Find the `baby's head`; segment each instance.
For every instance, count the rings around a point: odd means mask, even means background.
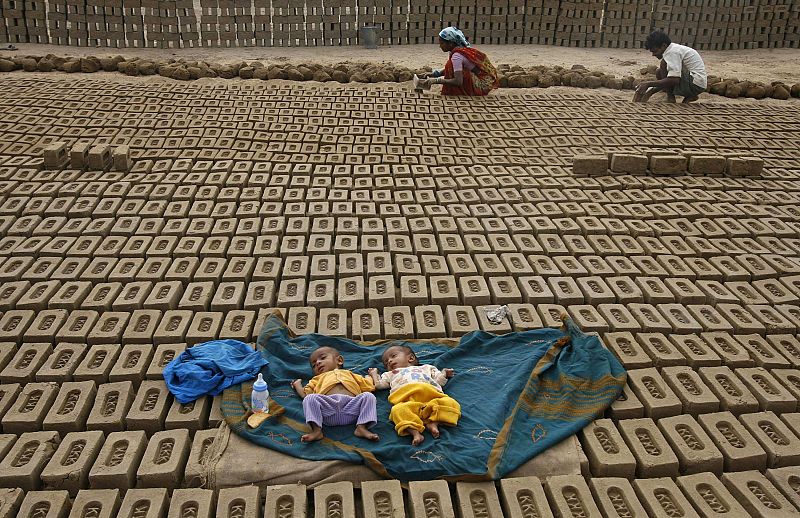
[[[403,345],[394,345],[387,348],[382,355],[382,361],[386,369],[391,371],[395,369],[407,367],[419,364],[416,355],[410,347]]]
[[[329,372],[342,367],[344,363],[344,359],[337,349],[326,346],[324,347],[320,347],[313,351],[309,359],[312,369],[315,375],[318,375],[322,373]]]

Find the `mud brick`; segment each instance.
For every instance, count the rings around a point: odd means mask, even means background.
[[[756,364],[748,352],[739,341],[735,339],[731,334],[718,332],[706,332],[699,335],[715,350],[722,360],[724,364],[732,368],[741,367],[751,367]]]
[[[165,515],[169,506],[169,501],[168,490],[164,488],[152,488],[148,489],[132,489],[127,491],[121,505],[117,516],[120,518],[158,518]]]
[[[122,290],[112,304],[112,309],[116,311],[133,311],[142,308],[150,293],[152,291],[153,283],[149,281],[129,282],[124,285]]]
[[[460,512],[459,515],[465,518],[475,518],[481,516],[502,516],[502,511],[500,501],[495,486],[493,482],[456,482],[456,495]]]
[[[604,516],[620,516],[643,517],[648,515],[639,501],[630,482],[624,478],[593,478],[588,481],[597,504]]]
[[[554,518],[539,478],[533,477],[526,477],[502,479],[500,483],[500,496],[503,507],[504,515],[509,518],[521,518],[525,516],[535,516],[543,518]]]
[[[615,153],[611,155],[611,171],[618,174],[622,174],[643,175],[647,173],[648,161],[648,157],[643,155],[623,154]]]
[[[39,342],[46,343],[55,341],[55,336],[68,317],[69,312],[65,309],[51,309],[49,310],[39,311],[29,327],[24,334],[22,339],[26,342]]]
[[[720,409],[738,415],[744,413],[755,412],[759,410],[759,402],[741,381],[728,367],[701,367],[698,372],[700,376],[712,392],[716,395],[720,402]]]
[[[296,335],[312,334],[316,332],[317,326],[317,312],[315,307],[293,307],[289,309],[286,321],[288,328]]]
[[[608,174],[609,164],[609,160],[607,156],[603,155],[577,155],[573,157],[573,175],[580,177],[585,176],[603,176]]]
[[[308,505],[307,500],[306,486],[301,484],[290,484],[288,485],[278,485],[268,486],[265,491],[266,497],[264,512],[265,518],[276,518],[280,517],[291,518],[306,518]],[[420,518],[424,516],[424,507],[420,507]],[[422,494],[419,494],[417,498],[422,498]],[[424,506],[424,502],[420,502],[420,506]],[[449,499],[449,493],[447,495]]]
[[[598,276],[592,276],[588,277],[581,277],[575,280],[584,297],[585,301],[589,304],[595,305],[600,304],[612,304],[616,302],[616,297],[613,292],[602,278]]]
[[[199,430],[194,435],[183,478],[183,487],[199,487],[203,484],[204,478],[204,469],[202,464],[206,460],[209,450],[213,445],[217,432],[217,429]]]
[[[162,318],[162,312],[158,310],[141,309],[133,311],[122,335],[122,344],[135,343],[152,344],[154,334]]]
[[[229,518],[260,518],[261,514],[260,509],[260,502],[261,490],[259,486],[245,486],[241,487],[220,489],[217,499],[217,504],[215,516]],[[322,511],[335,512],[330,508],[336,504],[332,501],[327,501]],[[316,491],[319,491],[319,487],[324,487],[324,485],[318,487]],[[345,516],[355,516],[353,514]]]
[[[655,304],[670,303],[674,301],[674,295],[667,287],[661,279],[657,277],[637,277],[635,280],[636,284],[640,287],[645,302],[649,304]]]
[[[243,305],[244,309],[249,309],[254,310],[263,307],[269,307],[275,304],[275,282],[271,280],[267,281],[254,281],[248,284],[246,293]]]
[[[761,325],[763,330],[759,330],[758,332],[770,334],[776,334],[787,333],[792,334],[797,332],[797,326],[793,321],[800,317],[800,308],[784,305],[775,307],[767,305],[750,305],[746,308],[750,314],[754,316]],[[787,315],[777,309],[784,308],[788,308]]]
[[[186,333],[190,326],[194,315],[193,311],[185,310],[168,310],[164,312],[157,326],[153,332],[152,339],[152,344],[179,343],[184,341]]]
[[[322,308],[320,312],[317,332],[327,336],[348,337],[348,322],[347,311],[343,309],[327,308]]]
[[[758,400],[761,410],[768,410],[778,412],[794,412],[797,407],[797,398],[773,377],[771,373],[762,367],[754,368],[741,368],[736,370],[737,375]]]
[[[165,419],[171,404],[172,397],[163,380],[143,380],[140,385],[133,402],[125,418],[127,430],[144,430],[149,436],[163,429]]]
[[[133,384],[129,381],[113,383],[105,383],[99,386],[90,412],[86,420],[86,429],[91,430],[98,430],[107,434],[125,430],[125,417],[129,410],[134,398]]]
[[[603,517],[592,497],[590,489],[581,475],[556,475],[548,478],[545,484],[545,491],[552,505],[551,509],[556,516],[568,516],[575,511],[588,518]]]
[[[418,305],[424,305],[429,303],[428,283],[425,277],[420,275],[402,275],[399,280],[399,289],[400,301],[403,305],[407,305],[412,307]]]
[[[798,447],[800,440],[772,411],[740,415],[739,419],[745,427],[761,445],[767,453],[767,466],[773,468],[797,465],[800,457],[800,451]]]
[[[88,143],[83,142],[79,142],[73,145],[69,153],[70,167],[72,169],[85,169],[88,165],[88,161],[90,146]]]
[[[89,413],[95,398],[96,391],[94,382],[90,381],[81,382],[63,382],[50,410],[43,420],[42,426],[44,430],[56,430],[62,435],[83,430]]]
[[[544,326],[552,328],[561,328],[563,324],[562,317],[567,314],[567,309],[563,306],[555,304],[539,304],[537,308]]]
[[[86,431],[67,433],[54,455],[41,474],[41,479],[46,489],[68,491],[70,496],[75,497],[81,488],[88,486],[88,478],[89,472],[96,459],[104,441],[103,433],[99,431]]]
[[[295,307],[302,306],[306,303],[305,296],[307,289],[307,284],[305,279],[283,279],[280,283],[277,294],[277,305],[280,307]]]
[[[502,262],[496,254],[474,254],[474,258],[479,274],[485,277],[489,277],[505,275],[507,273],[505,267]],[[552,266],[553,270],[557,272],[557,271],[549,258],[546,258]],[[428,274],[429,267],[426,265],[425,273]],[[530,256],[533,257],[545,257],[543,256]],[[533,266],[533,260],[529,258],[532,264]]]
[[[498,304],[516,303],[522,300],[522,295],[514,278],[510,276],[505,276],[501,277],[490,277],[488,281],[489,290],[492,296],[493,303]]]
[[[703,382],[697,372],[690,367],[686,366],[678,366],[674,367],[666,367],[661,370],[662,375],[665,381],[670,387],[681,401],[684,413],[695,415],[703,413],[714,412],[719,411],[719,400],[714,394]]]
[[[356,309],[351,314],[351,335],[353,339],[364,341],[378,340],[382,337],[379,312],[373,308],[368,308],[364,309]]]
[[[79,258],[74,261],[67,259],[63,262],[59,272],[64,270],[65,267],[73,272],[69,273],[65,272],[63,276],[64,279],[70,279],[79,275],[84,280],[94,282],[104,282],[109,281],[112,271],[117,265],[119,261],[116,257],[96,257],[86,264],[86,258]],[[127,275],[126,281],[130,280],[130,276],[134,275],[137,271],[129,271],[124,275]],[[127,265],[134,264],[135,259],[129,259]],[[118,282],[112,279],[111,282]],[[85,265],[85,269],[81,267]]]
[[[441,480],[436,481],[414,482],[409,482],[409,504],[410,518],[423,518],[429,515],[426,510],[434,506],[438,509],[440,518],[455,518],[450,492],[446,482]]]
[[[65,491],[31,491],[26,494],[20,506],[16,516],[20,518],[66,518],[70,510],[71,506],[70,495]]]
[[[374,307],[378,309],[382,309],[387,306],[392,306],[396,304],[395,293],[394,279],[392,275],[380,275],[376,276],[369,276],[368,281],[367,302],[369,307]]]
[[[691,280],[684,278],[667,278],[663,281],[673,294],[676,301],[681,304],[704,304],[706,301],[706,296]]]
[[[55,280],[34,283],[22,296],[16,303],[16,309],[21,310],[26,309],[41,310],[47,307],[47,301],[61,288],[61,282]]]
[[[353,277],[339,278],[337,289],[337,306],[350,310],[362,308],[366,306],[366,302],[364,280],[362,276],[355,276]]]
[[[639,331],[641,328],[638,322],[623,304],[600,304],[597,309],[602,317],[606,322],[610,330],[619,332],[630,331]]]
[[[167,415],[165,422],[165,426],[167,430],[180,429],[188,429],[190,434],[194,434],[197,430],[207,427],[208,419],[211,403],[209,397],[202,397],[190,403],[182,404],[177,401],[173,401],[172,405]]]
[[[775,487],[800,510],[800,496],[795,489],[800,478],[800,473],[797,466],[771,469],[766,470],[766,476]]]
[[[19,393],[16,399],[2,418],[2,430],[6,433],[16,433],[33,432],[42,430],[42,423],[58,392],[58,385],[54,383],[27,383]]]
[[[665,518],[676,515],[688,518],[700,518],[692,505],[671,478],[654,478],[650,479],[637,479],[633,481],[633,486],[641,504],[645,507],[649,516],[655,518]]]
[[[567,306],[574,304],[582,304],[585,300],[582,292],[575,281],[572,277],[551,277],[546,280],[550,287],[549,292],[553,294],[553,300],[558,303]]]
[[[650,304],[629,304],[628,309],[639,324],[644,328],[655,333],[653,334],[664,333],[669,333],[673,331],[673,326],[662,314],[656,307]]]
[[[179,302],[178,307],[185,310],[200,311],[207,311],[214,295],[215,287],[214,282],[209,281],[203,282],[192,282],[187,285],[182,297]]]
[[[479,306],[475,307],[475,313],[477,317],[480,328],[483,331],[495,334],[504,334],[512,331],[511,323],[509,320],[508,316],[504,317],[499,323],[494,323],[489,320],[487,314],[488,311],[496,310],[499,306],[493,305],[491,306]]]
[[[533,304],[508,304],[508,316],[514,331],[522,332],[534,329],[539,329],[544,326]]]
[[[652,367],[652,360],[630,332],[612,332],[603,334],[604,342],[607,346],[617,357],[626,369],[636,369]]]
[[[117,511],[120,505],[119,489],[106,489],[102,490],[80,490],[77,495],[72,505],[72,509],[69,518],[79,518],[93,516],[100,518],[113,518],[117,516]]]
[[[586,426],[581,433],[581,444],[588,456],[591,472],[594,477],[616,476],[630,478],[634,477],[636,466],[636,461],[628,447],[623,440],[613,422],[609,419],[600,419]]]
[[[614,296],[616,301],[621,304],[640,303],[644,303],[644,296],[640,287],[636,285],[632,278],[625,276],[615,276],[613,277],[608,277],[604,279]]]
[[[200,518],[209,518],[214,515],[212,511],[214,507],[215,495],[212,490],[200,489],[177,489],[173,492],[170,504],[168,518],[182,518],[188,515]]]
[[[666,441],[652,419],[631,419],[618,422],[619,431],[631,450],[637,461],[637,469],[636,474],[640,477],[673,476],[677,475],[679,466],[678,459],[669,447]]]
[[[749,515],[728,490],[719,478],[711,473],[699,473],[695,474],[677,477],[676,482],[688,499],[703,516],[714,517],[730,516],[732,518],[745,518]]]
[[[654,419],[680,414],[682,410],[682,403],[655,368],[647,368],[628,371],[628,380],[634,393],[644,406],[646,415]]]
[[[189,431],[185,429],[154,432],[145,451],[136,474],[137,487],[162,487],[171,490],[179,488],[183,477],[183,473],[190,449]]]
[[[721,412],[699,416],[698,420],[723,454],[725,471],[740,471],[750,469],[764,469],[767,462],[767,453],[745,427],[729,412]]]
[[[154,380],[163,379],[163,370],[165,366],[180,355],[186,348],[186,343],[163,343],[157,346],[150,364],[147,369],[145,377],[147,379]],[[248,336],[250,331],[248,328]]]
[[[586,332],[593,332],[604,333],[609,331],[608,323],[605,320],[595,308],[596,307],[588,305],[573,305],[568,308],[568,313],[579,327]]]
[[[428,305],[424,306],[414,306],[414,319],[416,323],[416,337],[420,339],[437,338],[443,338],[447,336],[444,315],[440,306],[436,305]]]
[[[218,338],[223,319],[223,313],[219,312],[196,312],[186,332],[185,339],[188,346],[192,346],[201,343]]]
[[[16,442],[0,463],[0,486],[7,488],[19,488],[25,491],[34,491],[41,488],[40,474],[55,452],[60,442],[60,438],[57,432],[49,431],[24,433],[19,436]]]
[[[255,311],[247,310],[232,310],[226,314],[220,330],[220,336],[245,342],[249,342],[251,339],[252,330],[256,315]]]
[[[751,516],[757,516],[767,518],[791,517],[800,515],[797,510],[766,477],[757,471],[744,471],[737,473],[725,473],[722,477],[722,482],[730,492],[739,502]]]
[[[26,383],[35,379],[35,373],[45,364],[52,353],[53,349],[51,343],[32,343],[22,345],[16,352],[2,371],[0,371],[0,383]]]
[[[74,381],[93,381],[98,384],[105,383],[119,355],[121,348],[118,344],[101,344],[90,347],[80,363],[74,371],[72,377]]]
[[[432,304],[438,304],[444,306],[450,304],[458,304],[460,301],[455,276],[449,275],[435,275],[429,277],[429,286],[430,300]]]
[[[410,338],[414,336],[414,324],[409,306],[391,306],[383,309],[384,337],[396,339],[405,338]]]
[[[245,295],[245,286],[244,282],[223,282],[218,285],[210,306],[212,311],[230,311],[240,308],[243,303]]]
[[[735,328],[711,305],[688,305],[687,308],[690,315],[693,316],[703,329],[708,332],[733,332]]]
[[[3,343],[0,343],[0,371],[6,367],[11,361],[17,353],[17,344],[12,342],[7,342]]]
[[[681,334],[699,333],[705,330],[690,314],[682,304],[660,304],[656,306],[666,320],[672,327],[673,332]]]
[[[314,491],[314,510],[316,516],[330,515],[332,513],[345,517],[355,517],[355,502],[353,492],[353,486],[351,482],[337,482],[324,484],[317,486]]]
[[[687,158],[681,155],[655,155],[650,156],[649,165],[652,175],[677,175],[686,174],[688,162]]]
[[[659,420],[658,425],[672,449],[676,454],[680,463],[681,474],[692,474],[711,471],[719,476],[723,470],[723,456],[712,440],[700,425],[693,417],[686,415],[680,415]]]
[[[395,480],[388,480],[384,481],[365,481],[361,483],[361,499],[363,507],[363,516],[371,518],[375,518],[381,515],[385,512],[390,514],[394,518],[405,518],[405,509],[403,503],[403,492],[399,481]]]
[[[115,282],[113,283],[100,283],[95,285],[80,305],[81,309],[100,311],[110,311],[114,302],[122,291],[123,283]]]
[[[800,399],[800,370],[796,369],[773,369],[771,373],[792,395],[794,397]]]
[[[726,169],[727,175],[733,177],[760,177],[763,171],[764,163],[763,159],[752,157],[727,157]]]
[[[0,342],[13,342],[18,344],[22,343],[22,338],[26,330],[35,318],[35,313],[31,310],[12,310],[4,313],[0,319]]]
[[[143,300],[143,309],[155,309],[165,311],[171,309],[176,309],[183,294],[183,284],[179,281],[166,281],[155,283],[146,299]]]
[[[682,365],[686,364],[686,359],[672,342],[663,333],[638,333],[636,336],[637,340],[648,355],[652,358],[654,367],[664,367]]]
[[[131,314],[127,312],[114,311],[116,312],[104,312],[93,326],[91,332],[89,332],[86,341],[91,345],[107,343],[121,343],[124,331]]]
[[[702,367],[713,367],[721,365],[722,361],[718,354],[697,334],[689,334],[685,335],[671,335],[670,339],[686,359],[689,366],[695,369]]]
[[[32,283],[29,280],[4,283],[2,292],[0,292],[0,309],[5,311],[16,307],[16,303],[22,298],[29,289]]]
[[[108,378],[110,382],[127,381],[131,381],[136,387],[143,377],[152,357],[153,349],[151,344],[126,344],[121,350],[114,367],[110,372]]]
[[[0,420],[16,401],[21,389],[21,385],[18,383],[14,383],[10,384],[0,384]],[[0,449],[0,458],[2,458],[3,449]]]
[[[479,323],[472,306],[462,306],[448,305],[446,308],[446,323],[447,335],[450,337],[459,337],[471,332],[479,329]]]

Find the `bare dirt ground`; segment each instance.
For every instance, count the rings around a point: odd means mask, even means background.
[[[437,45],[392,46],[369,50],[359,47],[258,47],[224,48],[168,49],[118,49],[70,47],[51,45],[21,44],[13,54],[99,56],[119,54],[127,58],[142,57],[153,59],[179,58],[224,63],[240,61],[260,61],[266,63],[314,63],[327,64],[345,62],[364,62],[387,63],[414,68],[427,66],[441,67],[446,59]],[[488,45],[480,47],[496,65],[505,63],[526,67],[540,65],[569,67],[579,64],[619,76],[632,75],[636,77],[643,66],[657,64],[656,60],[644,49],[571,48],[539,45]],[[711,75],[763,82],[782,81],[791,85],[800,81],[800,49],[756,49],[729,51],[705,51],[701,53]],[[7,57],[12,53],[0,51],[0,55]]]

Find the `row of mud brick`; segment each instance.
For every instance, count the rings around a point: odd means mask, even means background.
[[[168,482],[152,487],[158,479],[169,479],[171,474],[153,473],[137,476],[139,487],[125,490],[114,487],[103,489],[109,481],[100,477],[112,474],[113,468],[102,474],[91,472],[88,476],[93,489],[5,490],[1,498],[5,515],[32,518],[43,516],[64,518],[88,516],[132,518],[191,517],[304,518],[308,517],[377,518],[388,516],[396,518],[481,518],[522,518],[529,516],[547,518],[628,516],[633,518],[678,516],[687,518],[715,516],[737,518],[755,516],[787,518],[798,515],[798,495],[794,489],[800,473],[796,468],[771,468],[763,472],[751,470],[722,474],[705,471],[691,474],[649,478],[593,477],[587,480],[580,475],[552,476],[542,480],[536,477],[502,479],[497,485],[491,482],[456,482],[451,488],[446,481],[410,482],[405,493],[398,481],[362,482],[357,491],[350,482],[327,483],[316,487],[311,499],[304,485],[254,486],[226,488],[216,491],[192,488],[176,488]],[[144,446],[129,435],[109,440],[101,447],[92,432],[86,432],[80,440],[76,437],[63,441],[56,455],[67,445],[80,444],[82,449],[71,458],[76,463],[85,463],[88,451],[114,458],[114,451],[108,447],[110,440],[118,448],[139,448],[139,457]],[[187,456],[185,437],[178,433],[163,432],[155,449],[152,440],[144,452],[145,463],[151,458]],[[116,469],[119,478],[132,475],[119,473],[130,463],[129,455],[120,452],[122,469]],[[30,445],[49,439],[43,435],[29,438]],[[160,466],[171,467],[171,458]],[[32,460],[39,460],[38,452],[32,454]],[[157,465],[150,461],[149,469]]]
[[[575,156],[573,162],[573,175],[578,176],[602,176],[610,174],[625,175],[640,175],[651,174],[655,176],[678,176],[687,174],[716,177],[727,175],[733,177],[760,177],[763,171],[764,160],[756,157],[744,157],[707,154],[690,152],[678,153],[655,150],[645,155],[634,155],[611,152],[606,156]]]

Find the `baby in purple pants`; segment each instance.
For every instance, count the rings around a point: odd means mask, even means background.
[[[336,426],[356,424],[354,435],[376,442],[380,437],[369,430],[377,421],[376,399],[372,392],[376,389],[372,377],[358,375],[342,368],[344,363],[344,357],[333,347],[320,347],[312,353],[309,360],[315,375],[304,388],[300,379],[293,380],[292,386],[303,401],[305,418],[312,432],[301,436],[301,442],[313,442],[324,438],[322,426]]]

